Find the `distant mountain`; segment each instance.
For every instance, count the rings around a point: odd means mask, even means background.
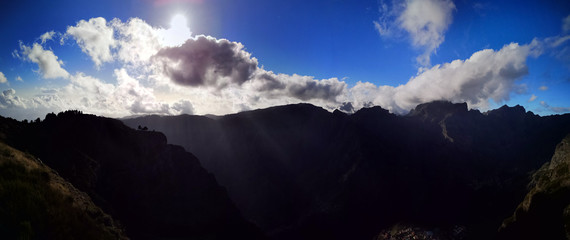
[[[135,128],[140,125],[164,133],[170,143],[180,145],[196,155],[204,167],[213,173],[222,186],[227,187],[229,195],[246,217],[255,223],[274,239],[370,239],[386,228],[396,224],[412,225],[430,228],[454,229],[454,226],[464,226],[466,235],[477,240],[495,237],[502,220],[509,216],[524,196],[529,174],[549,160],[556,145],[570,130],[570,114],[540,117],[519,106],[501,108],[484,113],[467,109],[467,105],[439,101],[419,105],[406,116],[395,115],[380,107],[364,108],[351,115],[336,111],[332,113],[309,104],[289,105],[245,112],[213,118],[198,116],[148,116],[122,120],[127,125]]]
[[[133,130],[117,120],[81,114],[77,111],[69,111],[57,114],[48,114],[43,122],[24,123],[4,118],[0,118],[0,138],[10,145],[35,155],[44,163],[54,169],[65,179],[90,196],[95,203],[120,222],[125,228],[126,235],[134,239],[261,239],[264,235],[252,224],[243,219],[223,188],[217,183],[213,175],[204,170],[196,158],[181,147],[167,144],[166,138],[162,133],[151,131]]]
[[[557,145],[556,151],[551,161],[544,164],[532,177],[531,188],[521,204],[517,208],[513,216],[505,220],[500,230],[501,237],[505,239],[570,239],[570,134]]]
[[[39,160],[28,154],[21,152],[0,142],[0,236],[5,239],[127,239],[123,230],[112,217],[107,214],[94,204],[88,195],[80,191]]]

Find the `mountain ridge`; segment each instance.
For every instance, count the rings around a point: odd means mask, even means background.
[[[321,108],[305,104],[276,107],[233,114],[214,119],[203,117],[145,117],[123,120],[128,126],[142,125],[166,133],[169,142],[181,145],[198,156],[204,167],[213,172],[245,215],[276,239],[322,237],[341,239],[348,237],[367,238],[379,232],[378,228],[403,220],[444,225],[459,221],[485,236],[495,234],[498,226],[525,194],[528,172],[538,168],[549,159],[556,145],[570,130],[570,114],[555,116],[541,117],[516,107],[503,107],[485,114],[475,110],[468,110],[465,103],[435,102],[420,105],[407,116],[395,115],[380,107],[364,108],[350,115],[337,111],[331,113]],[[382,189],[382,192],[371,192],[366,189]],[[385,216],[379,220],[375,215]],[[281,216],[277,219],[270,216]]]

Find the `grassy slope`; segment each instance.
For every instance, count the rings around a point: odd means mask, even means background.
[[[78,190],[62,178],[54,171],[29,154],[24,153],[0,142],[0,235],[9,239],[126,239],[122,229],[113,220],[110,216],[106,214],[92,202],[88,195]]]

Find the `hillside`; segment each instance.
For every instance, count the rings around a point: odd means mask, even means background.
[[[351,115],[336,111],[332,113],[308,104],[288,105],[211,118],[199,116],[148,116],[122,120],[134,129],[139,125],[164,133],[170,143],[177,144],[196,154],[204,167],[213,173],[245,216],[259,226],[274,239],[306,239],[317,238],[340,239],[370,239],[386,228],[399,223],[419,226],[452,229],[455,225],[465,226],[470,238],[489,238],[494,236],[503,219],[510,215],[525,194],[529,171],[533,171],[549,160],[556,145],[570,130],[570,115],[540,117],[519,106],[501,108],[484,113],[474,110],[468,110],[466,104],[454,104],[447,102],[434,102],[419,105],[407,116],[395,115],[380,107],[364,108]]]
[[[551,161],[544,164],[532,177],[531,187],[523,201],[517,208],[513,216],[505,220],[500,230],[502,238],[509,239],[570,239],[570,134],[562,142],[557,145],[556,150]]]
[[[94,204],[88,195],[78,190],[35,157],[12,148],[0,142],[0,236],[5,239],[127,239],[122,228],[107,214]]]
[[[96,204],[124,225],[126,234],[135,239],[177,238],[208,239],[226,239],[231,237],[253,239],[263,238],[262,234],[251,224],[243,219],[223,188],[216,181],[213,175],[204,170],[196,158],[181,147],[167,144],[164,134],[152,131],[140,131],[129,128],[117,120],[82,114],[76,111],[69,111],[57,114],[49,114],[43,122],[24,123],[4,118],[0,119],[0,136],[9,144],[23,151],[29,152],[40,158],[42,162],[54,169],[65,179],[90,196]]]

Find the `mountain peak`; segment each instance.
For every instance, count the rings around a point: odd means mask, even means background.
[[[386,116],[390,115],[390,114],[389,110],[385,109],[380,106],[375,106],[371,107],[368,107],[362,108],[356,112],[355,111],[354,116]]]
[[[464,103],[454,103],[447,101],[440,100],[438,101],[434,101],[417,105],[416,108],[412,109],[408,115],[414,117],[420,117],[425,120],[426,119],[431,119],[432,121],[438,119],[442,119],[449,114],[453,114],[464,113],[468,111],[467,103],[463,102]]]
[[[485,113],[486,115],[491,116],[499,116],[503,117],[510,116],[521,116],[526,114],[526,112],[525,108],[519,105],[516,105],[512,107],[510,107],[505,104],[506,105],[504,105],[497,109],[491,110]]]

